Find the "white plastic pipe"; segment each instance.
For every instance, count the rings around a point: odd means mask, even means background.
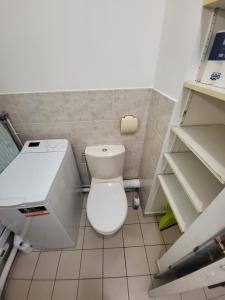
[[[123,181],[124,185],[124,188],[127,189],[133,189],[140,188],[140,180],[138,179],[133,179],[129,180],[125,180]],[[89,192],[90,190],[90,186],[86,186],[82,188],[82,192]]]
[[[2,294],[7,277],[13,262],[17,253],[18,249],[16,246],[13,246],[13,247],[6,263],[2,272],[0,279],[0,300],[2,295]]]
[[[130,188],[140,188],[140,180],[138,179],[133,179],[129,180],[125,180],[123,181],[124,185],[125,190],[127,187],[127,189]]]

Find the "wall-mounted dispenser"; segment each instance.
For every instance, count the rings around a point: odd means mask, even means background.
[[[128,116],[124,116],[121,120],[121,134],[133,134],[137,131],[138,127],[138,118],[134,116],[130,115],[126,115]]]

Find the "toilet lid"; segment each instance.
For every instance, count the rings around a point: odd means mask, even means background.
[[[114,233],[118,229],[121,227],[124,222],[127,215],[127,200],[125,192],[123,187],[120,183],[116,182],[108,182],[106,183],[97,183],[92,186],[90,192],[88,196],[87,205],[87,212],[88,218],[91,224],[99,233],[106,234]]]

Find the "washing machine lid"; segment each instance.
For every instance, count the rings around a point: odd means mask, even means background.
[[[123,187],[120,183],[116,182],[108,183],[97,183],[92,186],[90,192],[88,196],[87,205],[87,212],[88,218],[92,226],[100,233],[105,234],[109,234],[113,233],[121,227],[125,220],[127,215],[127,210],[128,208],[126,195]]]
[[[0,175],[0,207],[22,206],[22,207],[42,204],[46,202],[49,191],[53,183],[64,157],[65,152],[47,152],[43,153],[25,153],[27,154],[20,153]]]

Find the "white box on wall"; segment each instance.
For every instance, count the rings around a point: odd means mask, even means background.
[[[219,31],[221,32],[217,32],[215,38],[212,49],[209,56],[201,81],[203,83],[214,85],[220,87],[225,88],[225,31]]]

